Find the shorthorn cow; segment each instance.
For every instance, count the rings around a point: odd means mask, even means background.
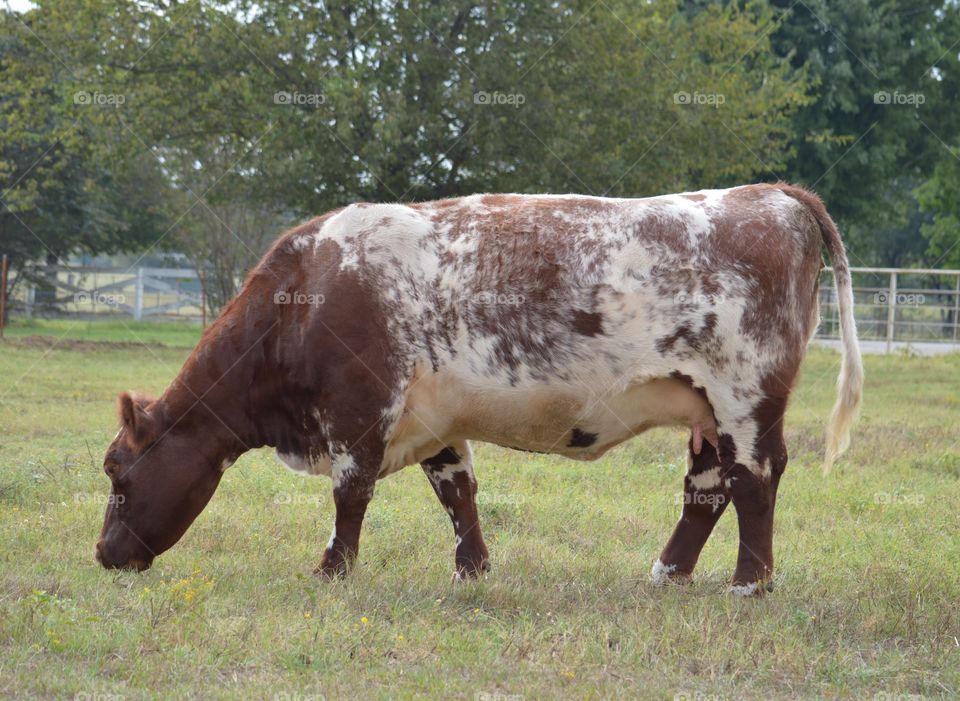
[[[836,404],[828,424],[826,464],[845,449],[861,397],[863,374],[853,315],[850,273],[842,239],[819,198],[802,188],[778,182],[633,200],[566,195],[487,194],[415,204],[355,204],[326,214],[285,233],[250,274],[242,291],[210,326],[170,387],[156,400],[124,392],[118,401],[122,425],[103,462],[116,498],[110,500],[95,556],[103,566],[142,570],[180,538],[212,497],[226,469],[249,449],[270,445],[290,469],[332,477],[336,522],[316,573],[339,576],[357,555],[362,521],[377,480],[419,462],[454,525],[456,578],[474,576],[490,567],[476,507],[477,488],[469,440],[525,450],[594,461],[616,445],[655,426],[678,426],[690,429],[684,503],[679,522],[651,572],[656,581],[689,579],[702,547],[730,501],[737,513],[740,543],[731,591],[748,595],[772,588],[774,506],[787,459],[783,415],[809,340],[817,327],[822,244],[832,260],[839,308],[843,356]]]

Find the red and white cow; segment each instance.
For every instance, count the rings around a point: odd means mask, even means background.
[[[248,449],[268,445],[293,469],[332,477],[337,520],[317,572],[341,574],[358,550],[360,527],[376,481],[408,465],[420,462],[455,526],[457,576],[472,576],[489,566],[478,519],[470,440],[592,461],[630,437],[656,426],[689,426],[689,464],[681,519],[653,569],[655,579],[690,577],[702,547],[730,500],[739,519],[740,546],[733,591],[750,595],[770,585],[773,569],[772,533],[776,492],[787,461],[782,418],[809,339],[818,325],[818,281],[824,244],[834,265],[843,343],[839,396],[828,427],[827,463],[845,449],[861,396],[863,374],[853,317],[850,277],[842,240],[818,197],[796,186],[767,184],[641,199],[608,199],[582,196],[484,195],[415,204],[356,204],[315,219],[284,234],[247,279],[245,287],[207,331],[172,385],[155,401],[124,393],[120,399],[122,427],[106,454],[105,465],[119,499],[111,499],[96,554],[103,566],[143,568],[178,540],[213,495],[224,470]]]

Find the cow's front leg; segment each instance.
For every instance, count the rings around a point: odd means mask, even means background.
[[[672,535],[652,569],[651,576],[657,584],[668,581],[687,582],[691,576],[703,547],[730,500],[729,492],[726,488],[722,476],[721,462],[715,447],[707,443],[701,445],[699,454],[695,452],[692,438],[689,448],[689,469],[684,481],[681,516]]]
[[[349,455],[333,460],[333,473],[334,485],[333,494],[336,511],[335,524],[321,562],[314,573],[325,578],[332,578],[344,575],[358,554],[360,533],[365,512],[374,492],[375,471],[369,468],[365,470],[360,468]]]
[[[481,572],[489,570],[488,551],[482,536],[476,504],[477,483],[473,472],[471,451],[468,443],[464,441],[452,444],[430,459],[423,461],[422,467],[442,504],[452,520],[456,539],[455,578],[476,577]]]

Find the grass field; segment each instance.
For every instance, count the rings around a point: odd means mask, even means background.
[[[481,519],[493,562],[493,571],[480,583],[452,584],[453,536],[448,519],[419,468],[409,468],[381,483],[365,523],[359,564],[346,580],[327,584],[310,576],[329,534],[333,511],[329,480],[290,474],[265,449],[247,454],[229,471],[213,501],[180,543],[143,574],[106,572],[92,560],[109,482],[100,469],[103,452],[116,431],[115,396],[127,388],[159,393],[178,370],[198,332],[191,327],[54,324],[15,326],[0,347],[0,697],[329,699],[434,697],[482,700],[613,698],[896,698],[957,696],[960,686],[960,355],[933,358],[867,357],[866,401],[851,451],[825,479],[818,468],[839,357],[828,351],[810,352],[788,419],[789,467],[781,485],[777,516],[777,592],[759,600],[740,600],[723,593],[737,554],[736,520],[727,514],[703,553],[694,584],[654,587],[647,573],[674,526],[685,463],[685,435],[678,431],[653,431],[592,464],[530,455],[484,445],[476,446]]]

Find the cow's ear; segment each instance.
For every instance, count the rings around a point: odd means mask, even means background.
[[[155,409],[155,402],[131,392],[124,392],[119,397],[119,411],[121,420],[132,448],[140,449],[151,443],[160,436],[160,422]]]

